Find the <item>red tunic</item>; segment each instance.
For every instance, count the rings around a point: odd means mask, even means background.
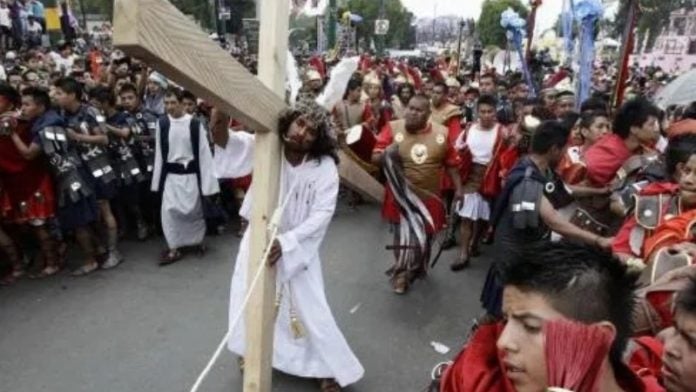
[[[44,220],[55,215],[55,195],[53,183],[48,164],[45,159],[39,158],[29,162],[21,156],[10,137],[0,136],[0,180],[3,189],[2,206],[2,218],[8,222],[21,224],[34,220]],[[12,118],[16,131],[27,145],[34,140],[30,130],[30,123]]]

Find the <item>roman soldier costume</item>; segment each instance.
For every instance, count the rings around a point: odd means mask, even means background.
[[[429,121],[423,130],[417,133],[411,133],[406,130],[404,119],[390,122],[383,130],[375,147],[375,151],[385,151],[384,171],[388,182],[382,212],[385,219],[398,227],[400,243],[394,245],[397,255],[396,263],[388,272],[393,279],[407,279],[411,281],[426,274],[431,255],[432,236],[443,229],[446,221],[444,204],[440,196],[440,189],[443,167],[457,167],[458,157],[448,137],[448,130],[440,125]]]
[[[95,190],[97,199],[111,199],[116,195],[117,176],[111,164],[108,153],[104,148],[96,145],[84,143],[78,143],[77,148],[80,157],[85,166],[88,170],[90,175],[88,178]],[[65,113],[66,126],[82,134],[90,135],[93,129],[99,127],[97,117],[100,116],[96,109],[82,104],[76,113]]]
[[[39,159],[28,161],[21,156],[9,136],[9,132],[15,132],[27,144],[31,144],[33,137],[31,130],[30,123],[22,119],[14,111],[0,115],[0,127],[2,131],[0,138],[0,181],[3,185],[2,212],[4,221],[19,224],[27,223],[38,224],[44,223],[46,219],[53,217],[55,213],[55,195],[53,181],[49,168],[45,159]]]

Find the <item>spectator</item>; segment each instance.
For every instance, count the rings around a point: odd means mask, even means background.
[[[42,29],[42,31],[46,31],[45,18],[45,11],[44,6],[42,2],[38,0],[29,0],[28,6],[31,12],[30,13],[34,18],[40,25]]]
[[[12,22],[10,16],[10,10],[7,5],[5,1],[0,1],[0,49],[3,53],[11,47],[13,35],[12,37]]]
[[[164,92],[167,88],[168,84],[164,76],[154,71],[148,78],[146,92],[144,99],[144,108],[157,114],[162,116],[165,112],[164,101]]]
[[[28,18],[27,35],[27,46],[31,49],[40,46],[42,38],[43,30],[42,26],[34,16],[30,15]]]

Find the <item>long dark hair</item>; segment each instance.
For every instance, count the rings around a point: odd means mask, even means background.
[[[316,125],[317,136],[308,153],[309,157],[318,161],[325,156],[331,157],[338,166],[339,158],[337,152],[337,140],[330,134],[331,130],[331,124],[328,119],[327,113],[324,120],[318,120],[312,112],[310,116]],[[304,114],[309,114],[299,109],[289,109],[281,114],[278,125],[279,135],[282,138],[286,137],[292,123],[297,119]],[[316,107],[311,109],[321,109],[315,103]]]

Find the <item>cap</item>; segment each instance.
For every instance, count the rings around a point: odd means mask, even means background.
[[[168,82],[167,80],[164,76],[157,72],[153,72],[148,76],[148,81],[151,81],[159,85],[163,88],[167,88],[168,86]]]

